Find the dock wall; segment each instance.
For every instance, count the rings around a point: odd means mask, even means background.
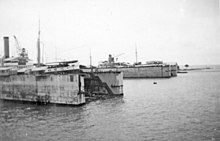
[[[75,74],[57,75],[51,74],[49,75],[38,75],[40,76],[32,75],[12,75],[8,76],[0,77],[1,81],[0,82],[0,97],[1,99],[12,100],[27,101],[38,102],[49,103],[66,104],[77,105],[85,103],[85,97],[83,93],[84,89],[84,79],[79,74]]]

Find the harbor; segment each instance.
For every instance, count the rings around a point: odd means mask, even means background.
[[[149,61],[145,64],[137,63],[133,65],[129,65],[124,63],[115,62],[115,58],[110,55],[109,56],[108,60],[96,67],[92,66],[88,67],[81,65],[77,60],[54,62],[50,62],[45,64],[41,62],[40,32],[39,31],[37,43],[37,63],[34,63],[29,57],[25,48],[20,48],[16,36],[13,37],[17,43],[18,57],[10,57],[9,37],[4,37],[4,56],[1,61],[0,74],[0,99],[7,100],[48,104],[80,105],[92,100],[105,97],[111,97],[123,95],[123,79],[130,78],[169,78],[177,76],[178,67],[177,63],[170,64],[159,61]]]
[[[156,0],[144,0],[140,1],[134,0],[82,0],[55,0],[51,1],[39,0],[0,0],[0,135],[0,141],[220,141],[220,51],[219,0]]]
[[[208,79],[212,80],[218,78],[219,74],[219,69],[210,67],[187,67],[187,69],[180,68],[176,63],[164,63],[161,61],[149,61],[144,64],[126,65],[122,63],[114,62],[114,58],[109,55],[109,61],[96,67],[91,65],[88,67],[80,64],[78,60],[52,62],[44,64],[39,61],[34,64],[23,47],[20,51],[19,56],[15,57],[10,57],[9,48],[9,38],[4,36],[4,59],[2,59],[0,70],[0,122],[2,122],[0,129],[0,137],[4,140],[33,140],[33,136],[37,140],[42,138],[52,140],[59,140],[59,136],[53,135],[62,130],[55,131],[54,129],[57,125],[68,129],[71,122],[70,131],[75,131],[79,133],[74,135],[70,132],[61,136],[63,140],[75,139],[80,140],[88,140],[92,139],[103,140],[150,140],[148,139],[162,140],[166,136],[165,140],[176,139],[185,139],[186,133],[179,131],[183,125],[190,131],[198,130],[199,139],[207,138],[208,139],[218,139],[219,130],[215,123],[219,123],[216,119],[219,115],[208,116],[204,115],[201,118],[197,113],[213,112],[213,105],[219,103],[209,99],[217,98],[216,90],[209,87],[206,91],[200,90],[206,83],[199,83]],[[197,109],[202,106],[203,108],[196,112],[191,117],[192,109],[190,108],[184,109],[189,106]],[[198,139],[194,134],[188,133],[187,139]],[[12,122],[12,127],[5,124],[11,120],[18,120],[18,123]],[[32,119],[33,111],[42,116]],[[197,91],[203,95],[198,100],[196,96]],[[44,129],[44,121],[52,128]],[[155,136],[154,129],[158,133],[164,132],[161,136]],[[210,119],[211,125],[207,125],[203,122]],[[194,89],[190,96],[186,93],[193,88]],[[13,127],[19,125],[21,131],[12,132],[19,129]],[[217,88],[219,83],[213,83],[212,87]],[[187,112],[183,117],[181,111]],[[142,134],[148,131],[146,137]],[[179,71],[189,72],[180,74]],[[107,126],[108,130],[101,130]],[[205,96],[208,101],[203,101]],[[40,52],[36,55],[40,58]],[[181,99],[187,99],[186,103]],[[85,118],[89,119],[85,124]],[[131,128],[135,127],[135,133]],[[119,135],[116,133],[124,131]],[[32,118],[29,121],[26,117]],[[177,112],[175,107],[179,107]],[[14,114],[19,111],[19,115]],[[157,128],[160,123],[160,129]],[[42,130],[36,132],[33,130]],[[160,118],[164,117],[165,121]],[[203,77],[202,74],[207,73]],[[58,125],[56,121],[60,121]],[[67,123],[62,121],[68,121],[68,125]],[[136,128],[140,126],[140,130]],[[87,134],[82,136],[81,134]]]

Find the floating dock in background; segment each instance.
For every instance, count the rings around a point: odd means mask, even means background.
[[[164,63],[161,61],[149,61],[145,63],[147,64],[141,64],[140,62],[133,65],[131,65],[127,63],[114,62],[114,56],[113,58],[110,54],[108,60],[109,61],[105,61],[100,64],[96,70],[101,72],[110,71],[119,71],[123,72],[123,77],[126,78],[168,78],[177,76],[177,73],[178,67],[177,63]]]
[[[112,68],[98,68],[98,71],[119,71],[123,72],[123,77],[126,78],[170,78],[172,76],[171,71],[171,66],[167,65],[154,65],[150,66],[150,65],[148,66],[140,66],[128,67]]]

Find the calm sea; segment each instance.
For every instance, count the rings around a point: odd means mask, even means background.
[[[178,76],[170,79],[134,79],[124,80],[124,96],[112,99],[95,101],[79,107],[47,106],[39,106],[32,104],[26,104],[10,102],[0,101],[0,140],[5,141],[44,141],[57,140],[68,141],[72,140],[81,141],[102,141],[106,140],[115,141],[121,140],[128,141],[162,140],[167,141],[216,141],[220,141],[220,70],[217,66],[215,69],[192,71],[186,74],[178,74]],[[157,82],[157,84],[152,83]]]

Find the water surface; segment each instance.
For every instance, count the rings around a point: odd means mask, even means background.
[[[10,102],[0,101],[0,140],[22,141],[55,140],[61,140],[65,141],[74,140],[98,141],[109,140],[165,140],[169,140],[173,141],[180,140],[188,141],[195,140],[202,141],[200,140],[214,141],[220,140],[220,69],[211,70],[206,70],[192,71],[186,74],[178,74],[178,76],[170,79],[132,79],[124,80],[124,96],[112,99],[94,101],[83,106],[79,107],[53,106],[42,106],[31,104],[26,104]],[[157,84],[152,83],[157,82]]]

